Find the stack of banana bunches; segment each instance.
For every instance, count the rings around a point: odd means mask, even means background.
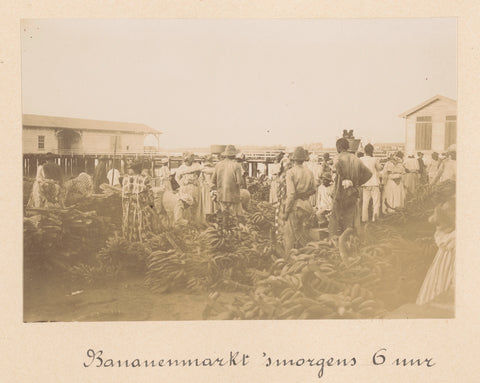
[[[83,212],[76,209],[51,209],[34,208],[25,210],[24,225],[24,243],[25,265],[29,267],[42,266],[37,263],[56,261],[60,267],[63,262],[69,263],[74,259],[84,256],[93,245],[96,240],[100,241],[111,229],[111,223],[107,218],[97,216],[96,211]]]
[[[257,271],[257,280],[250,293],[238,297],[231,303],[225,303],[218,292],[210,293],[210,300],[204,312],[204,319],[341,319],[382,318],[387,312],[405,303],[415,301],[415,298],[435,253],[435,247],[431,240],[411,241],[403,239],[394,228],[379,224],[366,225],[361,235],[341,238],[337,247],[326,241],[311,242],[301,249],[293,249],[285,258],[278,258],[269,270]]]

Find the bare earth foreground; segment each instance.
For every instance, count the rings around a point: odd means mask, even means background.
[[[85,290],[74,295],[59,283],[54,283],[26,292],[24,299],[24,322],[121,321],[153,321],[202,320],[202,313],[208,302],[208,293],[195,294],[182,292],[165,294],[152,293],[150,289],[144,287],[141,277],[102,288],[94,288]],[[449,301],[432,306],[419,307],[414,304],[403,305],[386,315],[384,319],[447,318],[454,318],[454,304]],[[223,292],[219,298],[219,302],[227,304],[232,302],[237,293]]]
[[[194,294],[190,293],[180,293],[158,294],[152,293],[150,289],[144,287],[141,279],[131,280],[106,287],[88,289],[74,295],[59,284],[53,284],[37,289],[26,292],[24,300],[24,322],[46,322],[95,321],[164,321],[187,320],[201,320],[203,311],[208,301],[208,293]],[[220,298],[221,302],[230,303],[236,294],[230,293],[222,293]]]

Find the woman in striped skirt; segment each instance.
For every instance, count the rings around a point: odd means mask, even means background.
[[[417,298],[416,305],[423,305],[431,302],[441,294],[453,291],[455,283],[455,199],[453,199],[436,207],[432,216],[429,221],[435,224],[437,228],[434,237],[438,250],[434,259],[428,271]]]

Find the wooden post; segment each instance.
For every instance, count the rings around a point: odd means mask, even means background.
[[[109,179],[109,182],[112,186],[113,184],[114,176],[115,170],[114,172],[115,166],[114,168],[115,162],[116,151],[117,145],[117,136],[115,136],[114,145],[114,152],[112,162],[112,168],[111,166],[112,175],[111,182]]]

